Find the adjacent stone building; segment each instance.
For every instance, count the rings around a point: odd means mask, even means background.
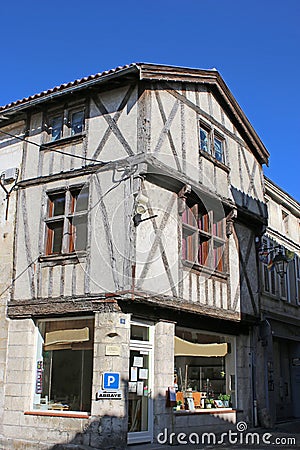
[[[22,153],[22,146],[19,140],[13,137],[14,135],[19,136],[23,124],[17,121],[9,125],[1,128],[2,132],[0,135],[0,435],[3,434],[2,426],[3,422],[4,405],[4,381],[6,378],[6,364],[9,326],[9,321],[7,317],[7,303],[10,297],[13,276],[14,237],[14,233],[16,206],[16,194],[15,187],[18,179]]]
[[[148,64],[132,64],[69,83],[1,108],[1,131],[9,128],[22,139],[22,166],[18,181],[12,274],[10,296],[3,297],[3,312],[7,301],[8,331],[4,385],[2,444],[3,448],[49,449],[60,443],[84,444],[93,448],[125,448],[127,444],[155,441],[160,434],[192,430],[205,431],[227,429],[241,419],[252,425],[257,418],[257,393],[255,377],[257,360],[257,340],[259,336],[261,303],[259,279],[260,265],[257,246],[267,224],[262,165],[269,161],[267,151],[217,70],[203,70]],[[4,139],[1,151],[11,152],[12,141]],[[175,402],[183,403],[181,409],[174,411]]]
[[[259,377],[258,386],[261,422],[266,425],[300,416],[299,402],[300,390],[300,274],[300,238],[299,229],[300,207],[299,203],[269,179],[265,177],[266,200],[268,211],[268,226],[259,250],[261,263],[261,320],[258,341],[258,370],[264,373],[264,378]],[[287,258],[286,271],[282,276],[277,274],[272,263],[275,257],[281,253]]]

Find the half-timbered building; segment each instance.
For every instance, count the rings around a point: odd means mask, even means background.
[[[18,137],[22,139],[22,167],[17,186],[17,213],[15,225],[13,279],[7,311],[9,324],[2,433],[6,448],[47,448],[59,443],[81,443],[96,448],[124,448],[127,444],[154,441],[168,434],[195,429],[205,431],[227,429],[241,419],[252,425],[256,414],[255,364],[256,350],[254,329],[259,319],[258,257],[255,243],[264,231],[267,219],[262,168],[268,160],[268,152],[218,72],[150,64],[132,64],[69,83],[0,108],[2,127],[19,123]]]

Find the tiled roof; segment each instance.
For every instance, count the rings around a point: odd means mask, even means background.
[[[126,69],[136,66],[136,64],[128,64],[130,65],[119,66],[113,69],[101,72],[96,74],[81,78],[71,82],[62,84],[53,88],[31,96],[20,99],[3,106],[0,106],[0,112],[10,108],[26,103],[26,102],[41,98],[53,93],[64,90],[64,89],[83,84],[89,81],[98,79],[103,77],[120,71]]]

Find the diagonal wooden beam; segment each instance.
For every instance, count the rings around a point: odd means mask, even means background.
[[[135,85],[131,85],[128,89],[120,104],[116,113],[114,114],[113,119],[116,125],[123,111],[135,88]],[[99,144],[92,157],[92,159],[97,159],[98,157],[102,151],[108,139],[112,132],[112,129],[109,125],[103,136]]]
[[[174,205],[175,200],[172,196],[164,214],[160,226],[157,225],[155,218],[151,220],[155,234],[155,238],[151,248],[149,252],[148,256],[141,273],[140,278],[142,280],[144,280],[150,268],[150,263],[156,252],[159,246],[161,254],[162,261],[168,278],[173,296],[177,297],[177,291],[176,291],[173,279],[168,260],[165,249],[161,240],[161,236],[164,229],[170,216],[170,213]],[[154,215],[153,209],[148,202],[148,208],[150,216]]]
[[[134,154],[129,144],[126,140],[125,138],[118,127],[116,122],[115,122],[114,118],[111,117],[106,108],[100,99],[99,97],[93,96],[92,99],[100,112],[101,113],[108,124],[111,130],[115,135],[119,141],[122,145],[129,156],[133,156]]]
[[[182,170],[181,167],[177,153],[170,129],[166,130],[172,152],[176,163],[177,168],[180,172]],[[163,122],[164,126],[166,125],[167,121],[166,115],[163,106],[160,96],[158,91],[156,89],[155,94],[156,98],[160,112]]]
[[[106,206],[103,199],[103,194],[99,178],[99,174],[96,174],[94,181],[99,198],[99,203],[101,210],[104,228],[105,238],[108,250],[110,260],[110,264],[112,269],[112,274],[115,285],[116,290],[120,289],[118,273],[116,265],[116,259],[114,250],[112,234],[111,233],[109,220],[107,211]]]
[[[167,134],[169,133],[171,125],[173,121],[179,107],[179,102],[180,101],[176,100],[175,104],[174,104],[167,120],[165,121],[164,126],[161,132],[157,143],[155,148],[153,152],[154,154],[159,152],[162,146]]]
[[[27,206],[26,195],[25,190],[21,190],[21,206],[23,218],[24,233],[25,243],[24,241],[25,249],[25,253],[28,266],[28,270],[27,270],[29,282],[31,296],[34,300],[35,296],[34,270],[32,263],[33,261],[31,251],[31,244],[29,226],[28,219]]]
[[[246,252],[244,257],[242,252],[240,246],[238,246],[239,257],[241,270],[239,288],[240,290],[242,285],[244,278],[246,283],[250,298],[252,307],[255,315],[258,313],[252,288],[252,285],[249,279],[247,271],[247,267],[252,248],[254,244],[254,236],[252,232],[251,231],[247,247]],[[239,296],[237,295],[236,294],[233,306],[233,310],[235,310],[237,305],[237,303]],[[234,232],[236,241],[238,238],[235,231]]]
[[[256,187],[255,188],[254,178],[256,170],[257,165],[255,160],[253,163],[252,171],[250,173],[250,168],[246,157],[244,148],[242,147],[241,146],[241,151],[249,178],[249,185],[247,195],[249,197],[251,193],[252,190],[257,199],[257,203],[261,216],[262,214],[263,217],[264,213],[260,200],[258,199],[258,195]],[[247,200],[246,205],[248,205],[249,200]]]

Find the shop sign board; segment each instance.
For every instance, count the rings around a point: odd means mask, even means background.
[[[105,399],[114,399],[118,400],[122,399],[122,391],[118,390],[119,391],[109,391],[99,390],[96,394],[96,400]]]

